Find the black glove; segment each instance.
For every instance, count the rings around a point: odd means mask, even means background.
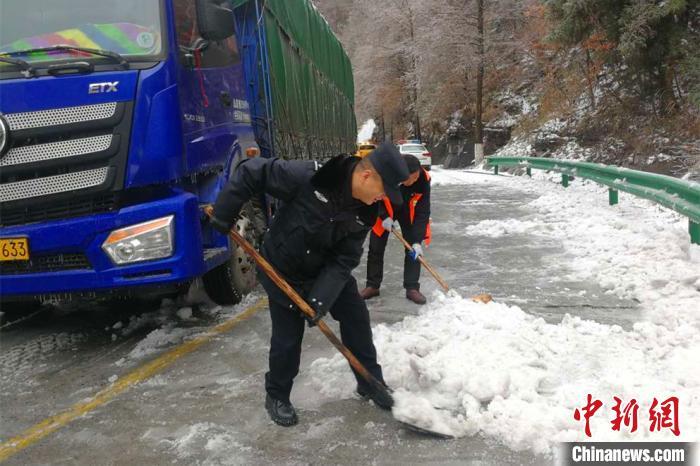
[[[310,303],[310,307],[315,311],[315,316],[312,318],[304,314],[303,314],[307,321],[309,328],[316,326],[318,321],[324,317],[327,313],[327,310],[321,308],[321,303],[316,300],[316,298],[312,298]]]
[[[212,227],[219,232],[224,235],[228,235],[232,227],[232,226],[221,220],[212,215],[211,217],[207,216],[209,222]]]

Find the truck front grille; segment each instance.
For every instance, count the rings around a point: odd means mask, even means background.
[[[111,118],[115,115],[117,108],[117,102],[110,103],[80,106],[43,110],[39,111],[8,114],[5,117],[8,123],[10,131],[15,131],[72,124],[91,121]]]
[[[59,108],[28,112],[10,113],[3,115],[8,124],[9,145],[0,157],[0,225],[19,224],[22,218],[27,222],[73,217],[72,212],[66,212],[67,217],[56,217],[43,214],[41,210],[52,210],[53,205],[73,204],[73,199],[97,198],[120,192],[123,188],[130,138],[133,102],[113,102],[109,103]],[[81,206],[78,212],[93,213]]]
[[[91,196],[83,198],[72,198],[60,201],[53,201],[9,209],[0,207],[0,227],[5,227],[15,225],[20,225],[42,221],[72,218],[87,215],[110,212],[119,209],[118,198],[116,194],[107,194],[105,195]]]
[[[102,167],[95,169],[69,173],[43,178],[37,178],[11,183],[7,183],[0,185],[0,202],[7,202],[21,199],[25,199],[59,193],[63,193],[98,186],[105,182],[109,173],[109,167]]]
[[[0,167],[4,167],[45,161],[54,159],[74,157],[106,151],[112,143],[113,138],[112,134],[103,135],[73,139],[48,143],[17,147],[9,150],[7,154],[0,160]]]
[[[70,254],[60,254],[41,256],[37,256],[28,261],[8,262],[0,262],[0,275],[13,275],[37,273],[57,272],[69,270],[79,270],[83,269],[88,270],[92,269],[91,265],[85,255],[81,253],[72,253]]]

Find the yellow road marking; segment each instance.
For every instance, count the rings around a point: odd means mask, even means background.
[[[267,305],[267,299],[263,298],[247,309],[234,317],[216,326],[208,332],[182,344],[163,354],[154,360],[132,371],[111,385],[100,391],[88,400],[74,405],[66,411],[48,418],[24,431],[23,433],[0,444],[0,462],[5,460],[71,422],[76,419],[104,404],[135,385],[153,376],[162,371],[184,356],[192,352],[215,337],[229,331],[234,327],[250,317]]]

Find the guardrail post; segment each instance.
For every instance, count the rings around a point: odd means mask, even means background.
[[[494,165],[494,174],[497,175],[499,174],[499,167],[498,165]]]
[[[562,186],[566,188],[567,187],[569,186],[569,176],[566,174],[562,174],[561,182]]]
[[[527,167],[526,170],[527,176],[530,177],[532,176],[531,167]]]
[[[691,240],[691,243],[694,244],[700,245],[700,223],[696,223],[691,220],[689,220],[689,232]]]
[[[618,191],[614,189],[610,188],[609,191],[609,205],[617,205],[619,201]]]

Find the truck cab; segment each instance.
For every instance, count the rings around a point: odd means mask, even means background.
[[[247,270],[226,237],[215,233],[203,221],[202,207],[212,202],[243,152],[256,144],[233,12],[222,1],[202,0],[3,0],[0,22],[0,295],[3,302],[84,295],[156,293],[165,294],[181,291],[196,277],[203,277],[211,297],[221,304],[233,303],[255,283],[250,266]],[[238,228],[247,231],[246,223]]]
[[[250,156],[322,159],[353,150],[356,132],[352,70],[349,58],[328,25],[309,0],[42,0],[3,0],[0,21],[0,301],[1,305],[88,296],[165,295],[182,292],[199,277],[210,297],[219,304],[235,303],[256,284],[253,262],[224,235],[219,234],[207,223],[204,208],[213,202],[238,164]],[[235,229],[254,244],[266,226],[269,199],[255,199],[244,209]]]

